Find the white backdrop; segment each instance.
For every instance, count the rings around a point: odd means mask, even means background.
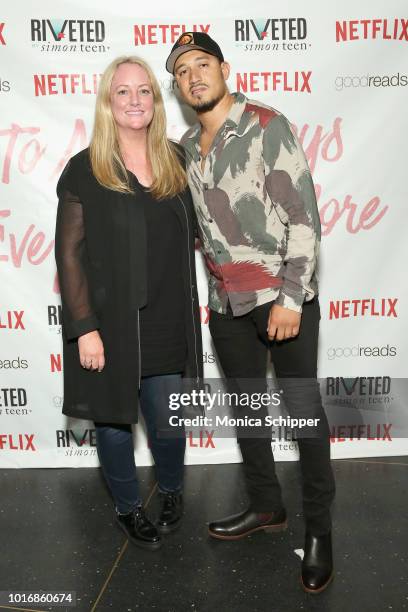
[[[180,103],[164,64],[173,42],[183,30],[204,29],[219,42],[231,66],[230,91],[240,90],[282,111],[291,121],[304,146],[315,181],[323,229],[320,269],[321,328],[319,373],[333,393],[324,398],[333,408],[342,401],[332,379],[352,381],[347,407],[353,412],[357,403],[380,407],[391,401],[396,378],[404,378],[407,360],[407,324],[402,321],[407,296],[406,179],[408,12],[403,0],[353,2],[346,0],[337,8],[323,2],[274,4],[256,0],[241,10],[236,3],[209,1],[201,6],[182,0],[170,8],[165,0],[156,0],[151,8],[126,0],[116,5],[105,0],[3,4],[0,15],[0,467],[71,466],[97,466],[93,424],[61,416],[62,392],[61,334],[58,316],[59,295],[55,277],[53,242],[56,208],[55,183],[68,158],[88,144],[99,75],[114,56],[136,53],[151,64],[162,86],[168,117],[169,136],[179,139],[193,117]],[[407,454],[406,440],[389,435],[370,435],[375,439],[348,440],[346,423],[333,431],[332,457],[345,457]],[[240,460],[235,441],[221,439],[206,447],[206,432],[201,438],[188,439],[187,463],[214,463]],[[197,255],[206,377],[220,376],[208,331],[206,278],[201,259]],[[139,465],[151,462],[141,426],[137,426],[136,457]],[[275,443],[276,459],[296,459],[296,447]]]

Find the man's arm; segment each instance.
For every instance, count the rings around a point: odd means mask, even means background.
[[[316,266],[321,234],[320,223],[312,177],[300,143],[291,130],[288,120],[283,115],[277,115],[265,126],[263,136],[263,154],[265,173],[265,183],[268,194],[281,220],[288,227],[288,236],[283,283],[276,304],[297,312],[301,313],[304,300],[309,290],[309,284]]]

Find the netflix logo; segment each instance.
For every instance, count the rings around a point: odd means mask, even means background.
[[[330,301],[329,308],[329,319],[334,319],[356,317],[392,317],[397,318],[398,316],[396,308],[398,300],[398,298],[372,298],[368,299],[362,299],[342,300]]]
[[[1,311],[0,309],[0,329],[19,330],[25,330],[24,320],[23,322],[24,311],[18,310],[19,311],[13,310]]]
[[[66,73],[62,74],[37,74],[33,75],[34,94],[36,97],[50,95],[96,95],[101,75],[96,73],[92,74],[76,73],[71,74]]]
[[[6,434],[2,433],[4,434],[0,434],[0,451],[2,450],[11,451],[9,450],[26,451],[35,451],[37,450],[34,444],[34,434],[15,434],[17,433]]]
[[[387,40],[408,41],[408,19],[396,18],[392,19],[373,19],[351,20],[336,21],[336,42],[345,42],[357,40],[373,40],[380,39]]]
[[[134,45],[138,46],[164,44],[174,44],[179,37],[184,32],[200,32],[209,33],[210,24],[194,24],[190,25],[182,24],[136,24],[134,27]]]
[[[190,431],[186,432],[186,443],[189,448],[215,448],[214,434],[214,430],[209,431],[207,430],[201,430],[198,432],[194,432]]]
[[[236,90],[243,92],[268,92],[272,91],[308,93],[311,93],[311,88],[310,79],[313,71],[304,71],[284,72],[278,71],[270,72],[267,71],[263,72],[248,72],[236,74]]]
[[[378,424],[374,425],[366,424],[359,424],[339,425],[331,427],[330,432],[330,442],[333,443],[365,439],[369,441],[392,441],[391,431],[392,423],[386,424]]]
[[[210,310],[208,306],[208,305],[199,307],[201,324],[203,324],[208,325],[209,321],[210,314]]]
[[[50,368],[51,372],[62,372],[62,359],[61,354],[50,354]]]

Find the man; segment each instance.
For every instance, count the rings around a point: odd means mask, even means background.
[[[210,275],[209,288],[210,330],[225,377],[243,392],[254,388],[266,375],[266,358],[269,351],[290,416],[318,417],[321,426],[306,437],[298,432],[304,515],[306,528],[301,580],[306,592],[318,593],[327,587],[333,577],[330,508],[335,488],[330,461],[329,431],[316,379],[318,331],[320,315],[315,270],[320,239],[320,224],[312,179],[300,144],[292,133],[287,119],[279,112],[261,103],[248,100],[240,93],[231,94],[226,85],[230,70],[217,43],[204,33],[190,32],[182,35],[174,45],[166,63],[166,69],[173,74],[184,100],[196,111],[199,123],[187,131],[181,141],[186,153],[187,174],[195,205],[203,249]],[[250,502],[248,510],[209,524],[209,532],[212,537],[227,540],[239,539],[257,530],[278,531],[286,528],[286,516],[279,483],[276,476],[270,434],[261,437],[248,434],[247,430],[237,432]]]

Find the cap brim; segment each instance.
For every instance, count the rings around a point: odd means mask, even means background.
[[[174,74],[174,66],[178,58],[183,54],[193,50],[201,50],[210,55],[216,55],[201,46],[192,44],[187,44],[189,45],[184,45],[179,47],[172,52],[169,56],[166,62],[166,70],[172,74]]]

